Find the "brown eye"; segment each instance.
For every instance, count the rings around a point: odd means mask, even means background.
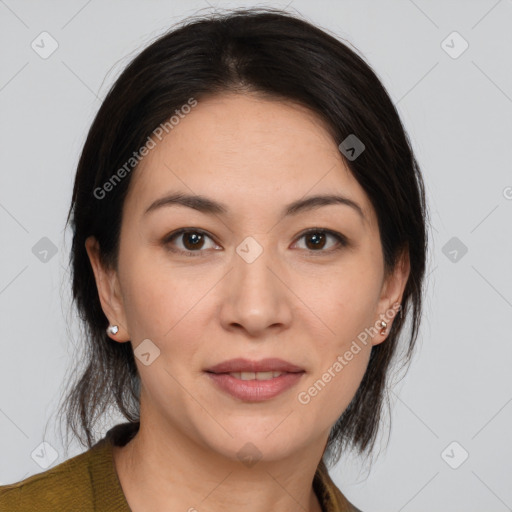
[[[339,233],[333,231],[322,229],[314,229],[302,234],[300,238],[305,240],[305,249],[314,252],[329,252],[347,245],[347,242],[345,237]],[[334,243],[328,241],[334,239]]]
[[[183,236],[182,240],[185,248],[189,250],[201,249],[204,244],[204,236],[202,233],[192,232],[186,232],[181,236]]]
[[[314,250],[319,249],[323,249],[325,245],[327,237],[325,233],[313,233],[309,234],[305,237],[306,241],[306,245],[308,249]]]
[[[164,238],[164,244],[173,252],[181,253],[189,255],[195,252],[194,256],[199,256],[206,251],[202,249],[208,249],[218,247],[213,241],[211,237],[202,231],[193,229],[181,229]],[[211,242],[210,247],[206,246],[209,239]]]

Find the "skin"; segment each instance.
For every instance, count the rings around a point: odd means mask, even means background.
[[[104,313],[119,332],[111,338],[120,343],[131,342],[134,349],[147,338],[161,351],[148,367],[136,358],[142,384],[140,432],[128,445],[114,450],[115,467],[128,502],[134,512],[174,510],[224,511],[229,510],[290,512],[298,510],[321,511],[311,484],[331,428],[354,396],[368,364],[371,346],[385,341],[387,335],[378,333],[307,405],[299,403],[296,395],[312,386],[350,346],[359,333],[372,326],[401,299],[410,270],[405,255],[393,273],[385,277],[381,244],[375,212],[365,192],[353,177],[322,120],[303,107],[250,94],[228,93],[203,100],[146,156],[134,173],[123,210],[118,267],[114,269],[101,266],[96,240],[90,236],[86,243]],[[269,400],[257,403],[240,401],[217,389],[203,370],[235,356],[257,360],[277,356],[306,370],[298,385]],[[229,214],[205,214],[185,206],[165,206],[143,214],[151,203],[172,191],[202,195],[226,204]],[[306,196],[340,193],[361,205],[364,219],[351,207],[341,204],[330,205],[282,218],[283,206]],[[343,234],[349,242],[345,247],[329,234],[318,249],[303,232],[310,228],[326,228]],[[249,235],[256,240],[264,251],[250,264],[237,254],[236,248]],[[197,250],[185,235],[165,244],[165,236],[182,227],[208,232]],[[261,459],[250,468],[241,463],[236,454],[249,441],[261,452]],[[191,255],[171,251],[183,250],[197,251]]]

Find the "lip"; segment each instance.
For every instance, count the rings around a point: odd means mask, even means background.
[[[242,401],[257,402],[268,400],[282,393],[297,384],[305,373],[303,368],[278,358],[268,358],[257,361],[240,358],[236,358],[219,363],[206,370],[206,373],[219,389]],[[250,372],[272,372],[282,372],[282,375],[266,380],[243,380],[232,375],[229,373]]]
[[[261,402],[273,398],[294,386],[300,381],[305,372],[284,373],[277,377],[267,380],[241,380],[227,373],[215,373],[207,372],[207,375],[211,378],[218,388],[227,393],[233,397],[246,402]]]
[[[237,358],[222,362],[211,367],[206,370],[207,372],[217,374],[223,374],[237,372],[258,372],[277,371],[289,373],[298,373],[306,371],[302,368],[279,358],[266,358],[258,361],[241,358]]]

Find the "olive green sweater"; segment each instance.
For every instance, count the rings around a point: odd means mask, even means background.
[[[112,445],[125,445],[135,435],[138,424],[124,423],[110,429],[104,437],[88,450],[46,471],[9,485],[0,486],[0,512],[131,512],[118,479],[114,463]],[[329,477],[325,464],[321,460],[314,478],[313,486],[324,512],[361,512],[349,503]]]

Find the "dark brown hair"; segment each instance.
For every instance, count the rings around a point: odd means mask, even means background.
[[[92,447],[94,426],[109,408],[117,409],[129,422],[138,423],[140,383],[131,344],[113,342],[105,332],[108,322],[101,307],[93,273],[84,245],[86,238],[92,235],[98,240],[103,263],[116,269],[122,209],[132,172],[114,184],[106,199],[98,198],[98,192],[146,141],[156,127],[165,121],[192,97],[198,101],[212,95],[232,91],[261,94],[271,98],[292,101],[308,108],[324,120],[337,144],[353,133],[365,144],[365,150],[354,160],[346,159],[346,164],[371,201],[377,215],[386,272],[393,270],[402,251],[408,251],[411,272],[403,295],[401,316],[396,317],[386,340],[372,348],[369,364],[360,386],[352,401],[331,430],[327,446],[330,462],[336,462],[345,447],[356,448],[362,454],[373,448],[388,390],[386,380],[404,323],[411,320],[402,362],[410,362],[422,315],[422,293],[427,251],[427,213],[422,178],[408,138],[394,105],[375,73],[356,52],[333,36],[295,15],[273,9],[241,9],[226,13],[193,17],[160,37],[133,59],[108,92],[90,128],[78,165],[67,223],[71,222],[73,234],[71,260],[73,298],[83,323],[85,338],[85,365],[63,402],[68,427],[84,446]]]

